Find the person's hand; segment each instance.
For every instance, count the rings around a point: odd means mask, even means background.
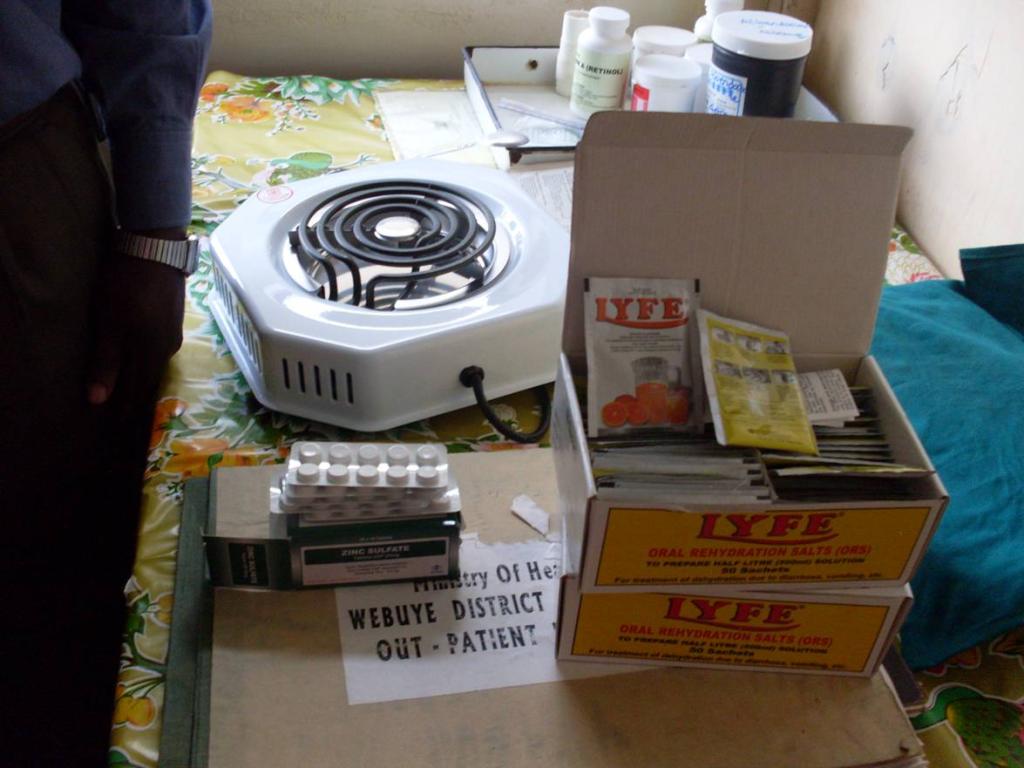
[[[87,395],[89,403],[98,406],[107,403],[116,394],[119,403],[129,404],[154,394],[167,361],[181,346],[186,275],[179,270],[159,263],[113,252],[101,265],[97,290],[95,331]],[[185,236],[181,231],[144,232],[149,236],[173,239]]]

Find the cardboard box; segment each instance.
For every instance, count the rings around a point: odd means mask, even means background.
[[[718,593],[690,592],[613,594],[580,591],[578,579],[569,575],[562,580],[558,658],[567,659],[712,668],[724,666],[766,671],[859,676],[874,674],[912,602],[910,588],[772,593],[738,590]]]
[[[573,376],[585,373],[583,279],[592,276],[700,278],[702,306],[726,316],[788,332],[799,370],[841,369],[850,382],[874,387],[880,419],[899,463],[932,467],[877,363],[868,355],[884,272],[898,186],[900,155],[911,131],[900,127],[687,115],[601,113],[593,117],[577,152],[571,256],[563,334],[563,355],[556,383],[552,433],[560,495],[565,513],[569,563],[582,591],[638,591],[729,584],[751,587],[821,588],[902,586],[911,578],[946,505],[947,495],[937,475],[913,481],[915,498],[839,504],[712,505],[699,507],[606,503],[597,498]]]

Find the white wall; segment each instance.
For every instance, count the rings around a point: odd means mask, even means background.
[[[461,47],[468,45],[557,45],[563,11],[599,4],[559,0],[434,0],[430,3],[407,0],[214,0],[214,40],[209,67],[254,75],[312,73],[347,78],[370,76],[393,77],[462,77]],[[612,0],[608,2],[631,12],[632,25],[665,24],[691,29],[696,18],[703,13],[703,0]],[[805,15],[817,5],[817,0],[748,0],[748,7],[784,6],[788,12]]]
[[[500,0],[446,0],[416,3],[405,0],[214,0],[215,25],[211,67],[252,74],[312,73],[347,78],[367,76],[398,77],[460,77],[462,72],[461,48],[466,45],[558,44],[563,11],[584,5],[562,0],[528,0],[524,2],[504,2]],[[636,0],[618,3],[632,13],[635,23],[681,24],[700,10],[701,0]]]
[[[1020,0],[822,0],[815,25],[815,45],[808,68],[807,83],[835,107],[843,120],[902,124],[913,127],[916,133],[905,153],[898,217],[948,276],[959,277],[958,248],[1024,241],[1024,61],[1024,2]]]
[[[815,41],[806,82],[847,120],[910,125],[917,132],[906,153],[898,217],[949,276],[959,275],[957,250],[961,247],[1024,240],[1024,98],[1024,0],[747,0],[747,8],[767,8],[799,16],[815,24]],[[251,75],[312,73],[342,77],[461,77],[461,48],[465,45],[557,44],[563,11],[589,5],[565,0],[433,0],[214,0],[215,24],[210,66]],[[703,0],[609,0],[631,11],[634,25],[667,24],[689,28],[703,11]]]

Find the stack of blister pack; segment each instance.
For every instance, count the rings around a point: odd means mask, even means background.
[[[290,541],[294,573],[301,572],[302,585],[357,583],[401,580],[452,575],[458,571],[458,547],[461,524],[459,491],[444,446],[435,444],[409,445],[399,444],[303,442],[292,447],[287,468],[271,489],[271,534]]]

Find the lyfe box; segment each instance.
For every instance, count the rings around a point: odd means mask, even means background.
[[[702,306],[716,313],[788,332],[799,370],[842,369],[849,382],[873,387],[880,419],[898,463],[932,467],[876,361],[868,355],[882,284],[898,186],[900,155],[911,131],[897,127],[695,115],[600,113],[592,117],[577,152],[570,267],[563,332],[563,354],[556,381],[552,434],[560,496],[565,515],[569,564],[582,592],[631,591],[728,584],[747,589],[902,586],[912,577],[948,499],[937,475],[912,481],[913,497],[826,504],[808,503],[697,506],[607,502],[597,497],[573,375],[585,374],[583,280],[595,276],[699,278]]]
[[[691,592],[617,594],[581,592],[577,578],[568,575],[562,582],[558,658],[563,659],[619,661],[633,663],[704,667],[736,666],[758,670],[861,676],[873,675],[911,603],[910,588],[771,593],[738,590],[714,594]]]

